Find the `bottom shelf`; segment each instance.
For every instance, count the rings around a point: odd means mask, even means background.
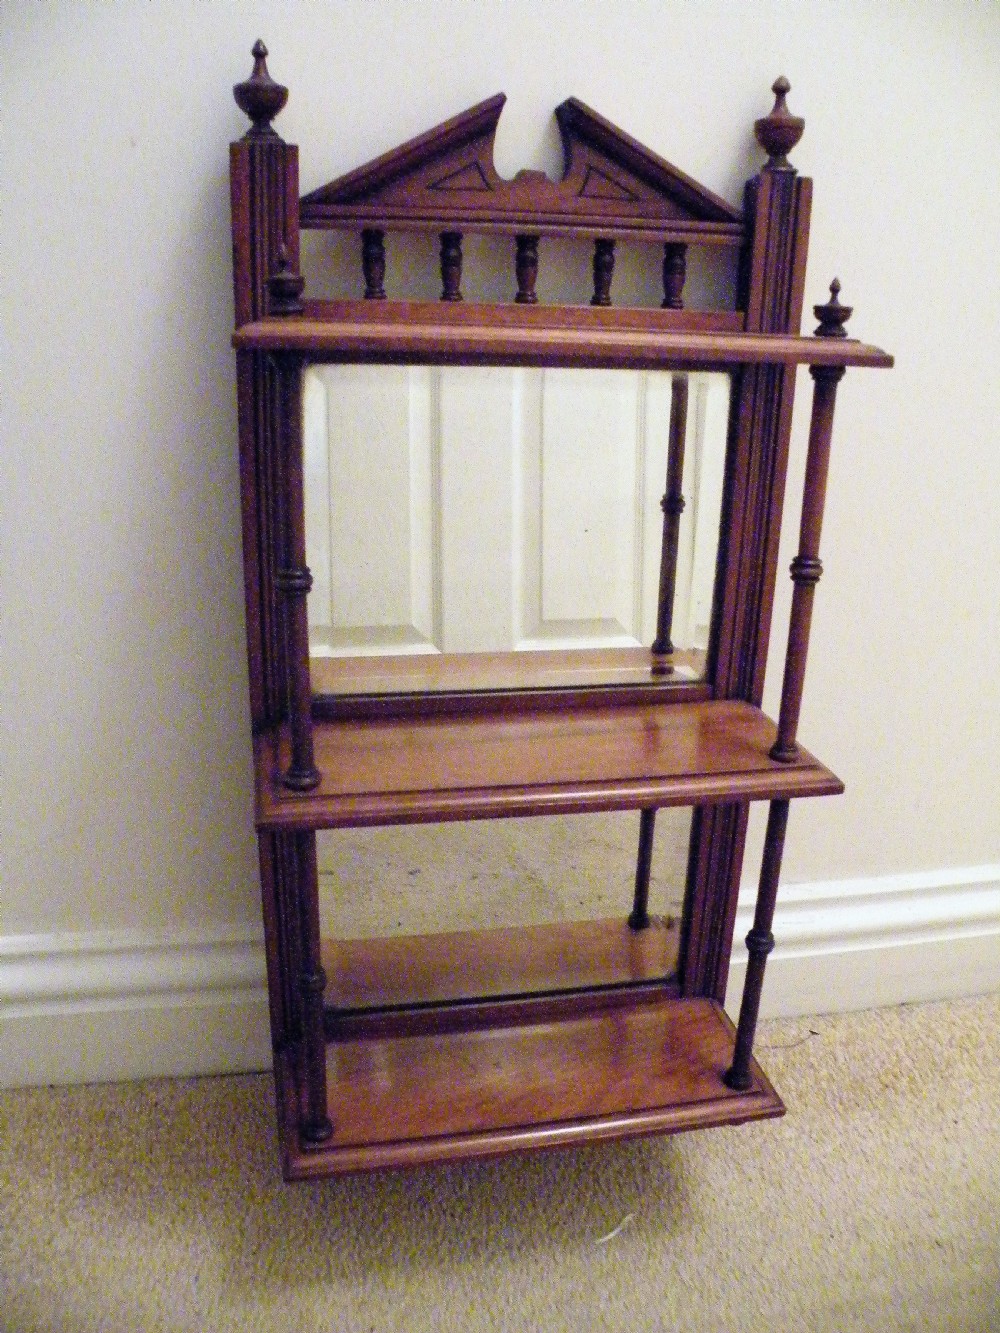
[[[543,1019],[520,1016],[506,1025],[424,1033],[385,1034],[341,1040],[327,1046],[327,1088],[333,1137],[318,1146],[303,1145],[298,1134],[300,1095],[296,1065],[289,1052],[277,1056],[276,1067],[286,1179],[302,1179],[349,1171],[433,1163],[516,1151],[710,1127],[781,1115],[785,1107],[759,1067],[752,1063],[753,1085],[745,1092],[730,1091],[721,1080],[733,1053],[734,1027],[719,1004],[707,999],[679,999],[654,990],[587,1007],[582,996],[573,1013]]]

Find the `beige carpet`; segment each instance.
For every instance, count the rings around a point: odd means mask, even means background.
[[[784,1121],[468,1166],[285,1187],[277,1176],[270,1079],[243,1077],[17,1092],[0,1095],[0,1327],[7,1333],[160,1330],[222,1331],[543,1330],[968,1330],[1000,1329],[1000,996],[969,1001],[763,1025],[758,1051],[790,1107]]]

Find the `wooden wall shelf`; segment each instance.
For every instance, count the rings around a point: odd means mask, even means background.
[[[334,1134],[324,1143],[304,1148],[298,1130],[304,1103],[293,1060],[282,1056],[277,1063],[285,1173],[290,1180],[378,1167],[422,1165],[542,1147],[555,1147],[738,1123],[782,1114],[784,1105],[755,1061],[751,1087],[740,1092],[729,1089],[721,1080],[731,1061],[734,1028],[719,1005],[710,1000],[652,996],[617,1006],[578,1009],[575,1016],[548,1022],[531,1021],[419,1035],[385,1036],[336,1042],[328,1047],[326,1072]]]
[[[504,306],[395,302],[376,307],[364,301],[330,306],[319,315],[302,314],[258,320],[239,327],[232,337],[236,349],[304,354],[315,360],[391,362],[415,361],[439,364],[500,364],[658,369],[724,369],[746,365],[772,365],[889,368],[893,359],[882,350],[853,340],[723,331],[679,331],[668,316],[674,312],[633,311],[631,326],[623,327],[604,310],[579,307]]]
[[[308,829],[597,811],[837,794],[844,789],[839,779],[803,749],[790,764],[768,757],[777,736],[776,725],[754,706],[734,700],[559,710],[551,706],[509,714],[495,713],[315,722],[312,728],[319,782],[309,793],[290,791],[282,782],[292,759],[287,726],[256,739],[257,825],[263,829]]]
[[[257,791],[256,816],[283,1164],[290,1180],[705,1127],[782,1114],[782,1103],[751,1054],[791,799],[841,792],[841,781],[797,743],[837,385],[849,368],[889,368],[889,354],[849,337],[835,279],[812,336],[800,336],[812,189],[787,159],[805,126],[786,106],[787,80],[776,80],[774,108],[753,127],[767,158],[736,208],[573,98],[556,109],[566,158],[561,182],[528,170],[505,182],[493,167],[493,140],[504,97],[495,96],[299,199],[297,152],[270,125],[289,95],[267,72],[265,46],[255,45],[253,74],[233,91],[253,126],[231,149],[235,322],[248,658]],[[303,389],[305,372],[316,363],[663,370],[665,473],[654,636],[601,629],[622,624],[618,611],[579,611],[588,628],[553,654],[445,655],[444,617],[424,616],[416,638],[426,659],[310,662]],[[362,940],[326,939],[320,921],[317,829],[639,809],[634,894],[617,919]],[[699,637],[673,645],[690,372],[728,371],[728,414],[714,471],[722,509]],[[761,712],[797,367],[813,379],[811,419],[780,712],[775,722]],[[743,998],[735,1031],[723,1010],[750,803],[770,802]],[[306,300],[299,267],[301,226],[356,233],[360,299]],[[679,919],[658,917],[649,904],[656,811],[676,804],[693,808],[687,875]],[[441,301],[396,300],[386,289],[386,235],[394,230],[438,233]],[[463,232],[510,238],[509,304],[472,302],[463,294]],[[547,235],[572,240],[593,280],[591,305],[546,306],[535,291]],[[614,305],[615,245],[643,242],[663,284],[660,308]],[[687,308],[687,252],[694,246],[732,297],[715,310]],[[566,409],[570,464],[589,450],[588,498],[606,487],[584,408]],[[384,440],[359,408],[357,479],[383,466]],[[335,496],[362,528],[380,530],[381,511],[342,489]],[[581,478],[572,469],[560,513],[585,528]],[[461,493],[472,518],[486,477],[468,475]],[[636,531],[648,530],[643,473]],[[462,417],[465,442],[476,437],[481,416]],[[372,623],[411,632],[377,607]],[[347,485],[327,456],[333,486]]]

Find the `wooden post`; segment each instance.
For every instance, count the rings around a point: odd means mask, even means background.
[[[602,307],[611,307],[611,289],[615,257],[615,239],[598,238],[595,242],[593,262],[593,293],[590,305]]]
[[[722,1079],[733,1090],[746,1091],[752,1084],[752,1076],[749,1069],[767,957],[773,948],[774,940],[771,930],[776,901],[778,882],[789,809],[789,800],[773,801],[770,807],[754,921],[746,940],[749,957],[740,1010],[732,1065]]]
[[[666,242],[664,248],[664,255],[662,272],[664,295],[661,307],[671,309],[683,309],[683,290],[686,278],[686,244]]]
[[[386,300],[386,294],[384,286],[385,264],[384,231],[376,228],[365,228],[362,232],[362,266],[365,284],[364,300]]]
[[[688,379],[686,374],[677,374],[672,377],[666,483],[661,505],[663,522],[656,636],[651,648],[653,656],[652,668],[653,674],[668,674],[672,669],[668,657],[675,651],[671,637],[674,605],[680,521],[686,503],[682,493],[688,402]]]
[[[285,786],[300,791],[314,788],[321,778],[314,761],[311,711],[312,693],[310,680],[307,597],[312,585],[312,576],[306,564],[304,502],[302,417],[302,358],[283,353],[278,359],[281,402],[280,421],[286,508],[282,538],[282,560],[275,579],[276,588],[283,595],[288,675],[288,711],[291,746],[291,763],[282,780]]]
[[[461,289],[462,263],[462,233],[455,231],[443,231],[440,236],[440,266],[442,281],[442,289],[441,300],[454,302],[463,300]]]
[[[656,808],[643,808],[640,812],[640,832],[635,883],[633,908],[628,920],[629,926],[634,930],[646,929],[649,925],[648,900],[654,838]]]
[[[845,373],[843,367],[810,367],[814,386],[798,553],[790,567],[794,585],[777,738],[770,752],[771,758],[783,762],[793,762],[799,753],[796,738],[806,665],[815,587],[822,574],[819,548],[830,452],[837,385]],[[838,302],[839,282],[835,279],[831,286],[831,303],[813,308],[821,323],[816,332],[819,337],[846,337],[844,324],[852,311]]]
[[[326,979],[321,962],[318,896],[314,887],[317,881],[316,838],[312,831],[293,834],[296,856],[301,938],[299,984],[301,996],[302,1028],[300,1049],[304,1094],[300,1133],[306,1144],[318,1145],[330,1138],[333,1131],[328,1115],[326,1073],[326,1043],[324,1025],[324,995]]]
[[[746,367],[734,378],[731,411],[730,463],[723,518],[731,537],[720,554],[708,667],[716,698],[741,699],[759,706],[763,692],[795,382],[793,366]],[[787,109],[788,81],[782,78],[773,84],[774,107],[753,129],[769,160],[747,186],[744,202],[749,238],[741,259],[738,307],[745,310],[747,332],[798,333],[801,322],[812,188],[811,180],[799,176],[786,155],[803,134],[804,122]],[[683,993],[724,999],[748,815],[747,804],[726,803],[695,809],[686,903],[698,905],[684,913],[680,967]]]
[[[237,392],[239,425],[243,555],[251,716],[256,731],[276,726],[286,712],[287,682],[284,634],[274,583],[278,564],[278,495],[280,491],[279,404],[278,376],[271,358],[263,352],[237,352]],[[236,327],[266,315],[270,304],[269,279],[280,264],[282,247],[290,267],[297,270],[299,259],[298,149],[282,140],[270,124],[288,99],[288,90],[269,77],[264,43],[258,41],[253,48],[253,72],[233,89],[235,100],[253,123],[243,138],[230,147],[234,301]],[[260,834],[258,840],[263,912],[266,924],[267,959],[272,1038],[278,1050],[293,1041],[301,1026],[300,996],[289,960],[297,958],[298,936],[294,855],[288,834]]]
[[[537,304],[538,298],[535,289],[538,267],[539,236],[519,233],[516,237],[516,258],[515,263],[517,284],[516,303],[523,304]]]

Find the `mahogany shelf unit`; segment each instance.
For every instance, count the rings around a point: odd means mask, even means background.
[[[261,42],[250,78],[233,90],[253,127],[231,150],[235,309],[246,605],[262,894],[284,1174],[290,1179],[729,1124],[782,1114],[782,1102],[751,1054],[790,801],[841,792],[843,784],[797,741],[836,389],[847,368],[889,368],[892,357],[847,335],[836,281],[813,336],[800,335],[811,188],[786,159],[805,124],[786,108],[787,81],[774,84],[775,106],[754,128],[768,159],[736,209],[573,98],[556,109],[567,162],[560,183],[530,171],[504,182],[493,168],[493,138],[504,99],[500,94],[300,199],[297,150],[272,129],[288,91],[270,79]],[[655,638],[642,645],[549,651],[311,657],[306,554],[305,379],[313,366],[669,372],[671,379]],[[322,936],[316,833],[321,830],[617,811],[641,811],[633,900],[620,917],[351,940]],[[722,371],[729,377],[728,424],[720,450],[721,506],[707,642],[673,644],[689,375]],[[773,721],[761,711],[796,369],[806,366],[815,385],[780,715]],[[769,816],[743,1000],[736,1028],[722,1011],[750,802],[768,801]],[[299,268],[301,227],[359,233],[361,299],[305,300]],[[656,811],[674,805],[693,809],[687,880],[680,915],[658,916],[648,906]],[[386,292],[386,233],[410,231],[440,236],[441,301],[394,299]],[[536,294],[542,238],[583,243],[592,259],[593,293],[588,305],[545,305]],[[467,301],[462,294],[464,234],[512,241],[510,303]],[[616,243],[655,247],[662,305],[612,305]],[[714,258],[736,251],[738,273],[727,309],[687,309],[684,292],[689,250]],[[373,432],[367,466],[377,468],[382,439]]]

